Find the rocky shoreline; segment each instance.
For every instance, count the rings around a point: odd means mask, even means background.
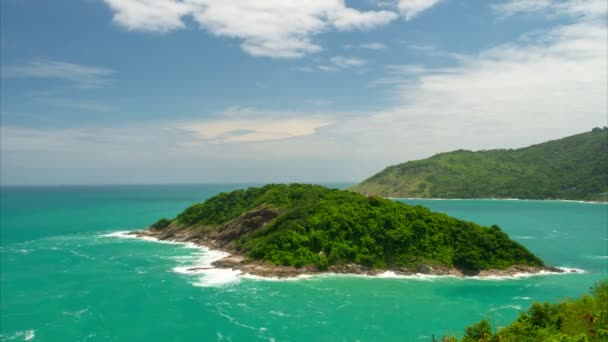
[[[510,277],[522,275],[531,275],[543,273],[566,273],[563,269],[545,266],[514,265],[502,270],[494,269],[489,269],[478,272],[469,272],[453,268],[443,267],[434,267],[423,265],[413,269],[405,268],[383,269],[376,269],[354,264],[332,265],[326,270],[320,271],[312,266],[306,266],[298,268],[291,266],[278,266],[268,262],[248,259],[241,255],[222,240],[220,236],[205,233],[205,229],[201,228],[197,233],[187,230],[168,230],[158,231],[150,229],[134,231],[127,234],[142,238],[151,238],[164,241],[191,243],[195,245],[225,252],[230,255],[211,263],[213,267],[237,270],[249,275],[272,278],[291,278],[308,275],[317,275],[326,273],[377,276],[389,271],[399,276],[425,275],[440,276],[471,277]],[[192,267],[188,271],[195,271],[208,268]],[[575,269],[568,272],[576,273]]]

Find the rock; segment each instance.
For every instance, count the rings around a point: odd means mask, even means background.
[[[224,258],[213,262],[212,265],[216,267],[225,268],[236,268],[243,263],[244,259],[242,256],[238,255],[231,255],[229,256]]]

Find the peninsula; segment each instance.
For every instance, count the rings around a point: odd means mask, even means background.
[[[604,127],[580,134],[519,149],[509,149],[474,151],[461,150],[438,154],[427,159],[412,161],[388,167],[352,188],[352,190],[364,194],[386,197],[413,198],[506,198],[529,199],[552,199],[597,201],[608,202],[608,132],[608,128]]]
[[[486,227],[438,213],[421,206],[412,206],[376,197],[368,197],[348,191],[328,188],[316,185],[294,184],[274,184],[261,187],[222,193],[186,209],[173,219],[161,219],[147,229],[130,233],[139,236],[154,237],[160,240],[187,242],[230,253],[228,257],[214,262],[214,266],[241,270],[245,273],[263,276],[286,277],[324,272],[376,275],[388,271],[404,275],[420,273],[438,275],[471,276],[510,275],[518,273],[563,272],[559,269],[545,266],[543,262],[523,246],[511,240],[498,226]]]

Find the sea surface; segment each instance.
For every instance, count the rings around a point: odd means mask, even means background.
[[[523,244],[550,265],[585,270],[583,274],[547,275],[509,279],[464,279],[422,276],[409,278],[346,276],[331,275],[284,281],[237,276],[234,271],[214,270],[191,274],[186,271],[187,267],[206,264],[215,256],[213,252],[189,246],[125,238],[120,232],[142,228],[162,217],[173,217],[187,206],[221,192],[250,186],[246,184],[227,185],[182,185],[71,187],[2,187],[0,201],[0,341],[385,341],[431,341],[433,335],[462,334],[464,327],[485,318],[497,326],[506,325],[534,301],[553,301],[566,296],[577,297],[597,282],[608,278],[608,205],[557,201],[473,200],[401,200],[407,203],[420,205],[464,219],[487,225],[497,224],[514,239]],[[345,187],[349,184],[330,184],[335,187]]]

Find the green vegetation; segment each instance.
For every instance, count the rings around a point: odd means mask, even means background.
[[[543,303],[533,303],[527,312],[522,312],[518,318],[511,324],[494,332],[489,322],[485,320],[465,329],[465,334],[460,341],[466,342],[575,342],[608,341],[608,281],[603,281],[593,288],[590,295],[585,295],[576,300],[568,299],[557,304]],[[451,337],[443,337],[444,342],[457,342],[458,339]]]
[[[240,232],[233,237],[232,247],[251,259],[268,261],[277,265],[302,266],[315,266],[321,270],[333,265],[352,263],[381,269],[414,268],[424,266],[457,268],[462,270],[474,272],[485,269],[504,269],[513,265],[543,266],[542,261],[521,245],[513,241],[497,226],[485,227],[435,212],[420,206],[411,206],[376,197],[368,197],[348,191],[330,189],[315,185],[293,184],[289,185],[271,185],[219,194],[203,203],[193,205],[182,212],[169,224],[161,220],[155,227],[173,230],[183,229],[200,230],[210,234],[235,230]],[[265,222],[251,218],[263,210],[273,212],[272,217]],[[246,228],[234,230],[234,225],[242,225]]]
[[[172,222],[171,220],[164,218],[163,218],[158,221],[150,226],[151,229],[156,230],[161,230],[165,228],[171,224]]]
[[[594,128],[593,131],[519,149],[479,151],[475,152],[462,150],[439,154],[427,159],[408,162],[389,167],[354,187],[354,192],[387,197],[450,198],[506,198],[537,199],[608,200],[608,128]]]

